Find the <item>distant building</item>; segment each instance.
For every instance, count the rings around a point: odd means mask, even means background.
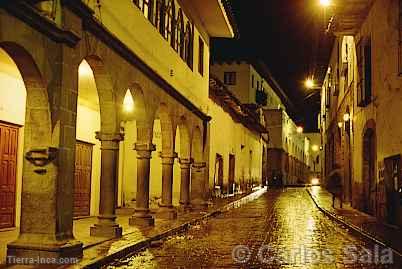
[[[269,182],[280,181],[287,185],[310,183],[310,169],[308,162],[311,149],[309,139],[302,133],[298,133],[296,125],[286,112],[286,107],[293,105],[263,63],[246,60],[229,60],[227,61],[214,61],[211,66],[211,73],[223,81],[226,87],[243,103],[259,109],[263,112],[266,126],[269,132],[269,141],[267,147],[266,158],[266,177]]]

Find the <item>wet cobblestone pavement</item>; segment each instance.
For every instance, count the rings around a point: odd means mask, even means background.
[[[389,268],[402,269],[401,261],[391,254],[390,250],[383,249],[351,233],[345,228],[327,218],[317,209],[304,189],[298,188],[284,190],[270,190],[259,198],[241,207],[227,212],[193,227],[184,234],[169,238],[163,242],[132,256],[115,262],[104,268],[253,268],[379,268]]]

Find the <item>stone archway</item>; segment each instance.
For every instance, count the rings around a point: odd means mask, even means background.
[[[150,167],[152,155],[152,152],[156,150],[156,146],[152,143],[153,139],[153,133],[155,114],[155,106],[151,103],[146,103],[144,93],[140,85],[135,82],[128,87],[135,102],[135,110],[133,114],[133,119],[135,120],[136,132],[136,141],[133,149],[136,150],[137,156],[137,180],[135,213],[129,220],[129,225],[147,226],[154,225],[154,219],[150,212],[150,205],[149,201],[150,195]]]
[[[191,159],[191,144],[190,133],[187,120],[184,116],[181,116],[178,121],[177,128],[177,134],[175,142],[175,150],[178,152],[180,169],[180,199],[179,203],[184,209],[189,208],[190,204],[190,173],[192,160]]]
[[[159,179],[161,178],[162,182],[161,200],[159,203],[159,209],[158,216],[162,218],[172,219],[177,217],[177,213],[173,206],[173,186],[174,182],[173,173],[174,164],[177,154],[174,150],[175,148],[174,143],[175,133],[175,129],[173,125],[173,121],[168,107],[165,103],[161,103],[158,110],[156,119],[159,120],[161,129],[161,151],[159,155],[161,159],[161,166],[162,170]],[[158,182],[160,185],[160,180]]]
[[[192,137],[191,150],[191,155],[194,162],[192,166],[191,175],[191,204],[195,207],[199,207],[203,208],[207,205],[205,199],[205,186],[206,186],[205,182],[206,164],[203,158],[203,142],[201,128],[198,126],[196,126],[193,131]]]
[[[369,120],[366,124],[364,129],[363,136],[362,164],[362,179],[363,185],[362,206],[362,210],[367,213],[373,215],[376,213],[376,207],[375,209],[376,199],[376,193],[377,189],[375,168],[376,160],[376,133],[375,124],[374,120]]]
[[[26,89],[26,102],[24,136],[24,151],[23,174],[21,196],[21,209],[20,232],[18,239],[7,245],[7,255],[19,257],[31,257],[33,251],[42,257],[73,257],[82,255],[82,244],[73,238],[72,229],[72,206],[66,205],[66,201],[71,201],[69,195],[72,189],[71,185],[66,186],[61,193],[58,187],[58,167],[59,163],[54,160],[63,158],[58,153],[57,145],[58,125],[52,128],[51,113],[46,83],[30,53],[21,46],[11,42],[1,42],[0,46],[10,57],[18,68]],[[55,140],[51,140],[54,130]]]
[[[119,142],[123,140],[123,136],[119,131],[117,123],[117,117],[115,95],[111,77],[104,63],[100,57],[96,55],[87,55],[84,59],[88,64],[93,73],[93,77],[96,85],[96,91],[99,103],[100,123],[100,129],[96,133],[96,137],[101,143],[100,185],[99,210],[98,222],[89,229],[92,236],[120,237],[122,234],[122,228],[116,222],[115,208],[117,199],[117,172],[117,164],[119,148]],[[96,95],[92,97],[96,99]]]

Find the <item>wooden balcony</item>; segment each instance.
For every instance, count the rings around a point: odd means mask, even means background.
[[[334,15],[330,22],[329,31],[333,33],[338,36],[345,35],[355,35],[358,31],[367,16],[372,5],[375,0],[336,0],[333,6]]]

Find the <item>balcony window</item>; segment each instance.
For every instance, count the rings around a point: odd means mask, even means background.
[[[229,85],[236,85],[236,72],[224,72],[224,84]]]
[[[192,70],[193,66],[193,50],[194,26],[185,15],[180,7],[176,17],[176,9],[174,0],[133,0],[134,4],[141,10],[144,15],[158,30],[161,35],[168,41],[170,45],[188,65]]]
[[[164,14],[164,38],[170,43],[173,48],[175,48],[175,44],[174,25],[175,25],[174,20],[175,9],[175,5],[173,0],[170,0],[167,5]]]
[[[205,74],[204,73],[204,43],[200,36],[199,38],[199,53],[198,70],[201,75]]]
[[[367,39],[359,42],[357,46],[357,61],[359,77],[358,79],[357,90],[358,106],[363,107],[367,106],[371,102],[372,96],[372,73],[371,50],[371,40]]]
[[[184,25],[183,14],[181,9],[179,9],[178,16],[176,20],[176,25],[175,30],[176,28],[176,32],[175,39],[176,37],[175,50],[178,52],[182,59],[185,59],[184,50],[184,45],[185,47],[184,40],[185,36],[184,29]]]

